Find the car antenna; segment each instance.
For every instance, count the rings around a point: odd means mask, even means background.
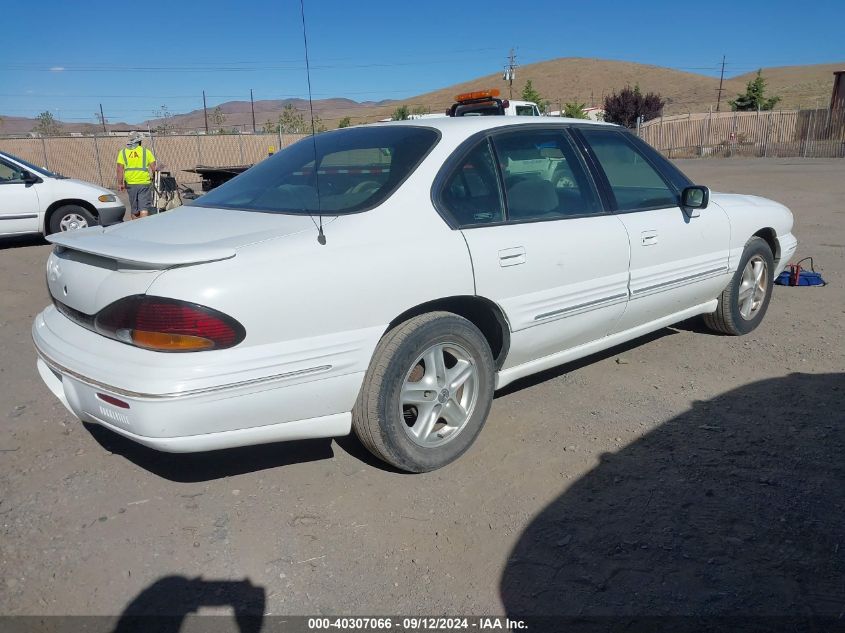
[[[313,109],[312,90],[311,86],[310,71],[304,9],[304,0],[300,0],[300,4],[306,66],[310,114],[312,131],[312,139],[314,159],[314,167],[315,187],[317,196],[319,225],[315,224],[318,229],[318,243],[322,245],[326,245],[326,238],[323,231],[319,182],[319,171],[317,161],[317,156],[316,133]]]

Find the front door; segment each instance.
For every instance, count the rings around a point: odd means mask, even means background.
[[[23,177],[24,170],[15,164],[0,158],[0,234],[12,234],[38,231],[39,201],[35,185],[25,183]]]
[[[680,183],[674,183],[671,165],[661,170],[661,157],[649,156],[628,133],[602,128],[583,128],[579,131],[592,151],[604,174],[614,199],[616,213],[628,232],[631,248],[630,277],[630,299],[625,313],[613,330],[620,332],[704,303],[717,297],[729,281],[728,266],[730,226],[727,214],[715,204],[694,214],[679,207]]]
[[[627,299],[629,245],[626,231],[619,218],[604,212],[584,163],[562,128],[548,130],[533,128],[499,133],[478,143],[445,181],[441,201],[462,230],[472,258],[477,294],[496,302],[506,315],[511,329],[511,349],[502,370],[604,337],[623,313]]]

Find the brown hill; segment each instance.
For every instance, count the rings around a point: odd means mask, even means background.
[[[601,105],[604,96],[625,87],[639,85],[643,91],[660,93],[666,101],[665,113],[669,115],[690,112],[706,112],[710,106],[715,106],[719,79],[712,77],[655,66],[626,62],[580,58],[562,58],[523,66],[517,70],[517,79],[513,87],[513,98],[519,98],[526,81],[530,79],[535,89],[557,109],[559,102],[575,101],[589,105]],[[782,96],[778,108],[813,107],[817,100],[820,108],[826,106],[829,101],[833,83],[833,71],[845,69],[845,63],[765,68],[762,75],[768,81],[769,94]],[[400,103],[430,107],[432,111],[440,111],[450,104],[455,94],[469,90],[490,87],[499,88],[504,96],[508,96],[508,87],[501,74],[496,73],[404,100]],[[745,91],[746,83],[757,73],[749,73],[725,80],[722,107],[729,109],[726,101]],[[389,115],[389,108],[373,108],[372,116]]]
[[[776,107],[781,108],[829,108],[833,84],[833,71],[845,71],[845,62],[839,63],[804,66],[788,66],[767,68],[763,69],[763,75],[767,83],[767,89],[770,94],[780,96],[782,100]],[[740,87],[737,92],[744,91],[744,85],[755,77],[756,71],[733,78],[732,82],[738,83]],[[729,98],[733,98],[736,93],[729,93]]]
[[[660,93],[666,100],[665,114],[669,115],[691,112],[705,112],[715,104],[718,85],[718,78],[656,66],[636,63],[586,58],[560,58],[519,67],[513,89],[513,98],[519,98],[526,81],[530,79],[541,95],[551,102],[552,109],[558,109],[558,103],[573,101],[590,105],[600,105],[605,95],[629,85],[639,85],[643,91]],[[499,72],[398,101],[362,102],[341,98],[314,100],[314,111],[330,129],[335,127],[341,118],[349,116],[353,124],[373,121],[389,117],[398,105],[403,104],[435,112],[443,111],[451,104],[455,94],[469,90],[496,87],[507,97],[508,87]],[[845,63],[763,68],[763,74],[768,84],[769,94],[782,96],[778,108],[825,107],[829,102],[833,79],[832,71],[845,69]],[[307,116],[308,102],[302,99],[255,101],[256,123],[260,130],[266,120],[274,121],[288,102]],[[250,103],[246,101],[232,101],[219,105],[226,116],[224,128],[238,127],[248,131],[252,126]],[[756,73],[748,73],[725,80],[722,109],[730,109],[726,102],[745,90],[746,84]],[[205,127],[202,109],[172,116],[171,122],[176,128],[201,130]],[[4,117],[0,134],[19,134],[28,132],[36,121],[19,117]],[[118,129],[156,127],[161,122],[154,119],[133,125],[117,124],[110,126]],[[96,127],[92,124],[64,124],[63,129],[68,132],[90,132]]]

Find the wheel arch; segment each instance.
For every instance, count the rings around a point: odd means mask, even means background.
[[[92,214],[99,222],[99,214],[95,206],[88,201],[81,199],[76,199],[71,198],[67,199],[63,199],[52,202],[48,207],[44,215],[44,224],[42,232],[45,234],[49,233],[50,222],[53,215],[59,208],[69,205],[74,205],[81,206]]]
[[[780,258],[780,248],[775,229],[770,227],[766,227],[757,231],[752,237],[759,237],[767,242],[772,252],[776,267]]]
[[[509,350],[510,344],[510,329],[505,315],[497,304],[486,298],[473,295],[459,295],[432,300],[413,307],[405,311],[392,320],[388,327],[388,331],[407,320],[424,313],[435,311],[446,311],[459,315],[473,323],[482,333],[490,346],[494,361],[497,370],[501,368]]]

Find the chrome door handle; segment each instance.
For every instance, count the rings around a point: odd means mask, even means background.
[[[525,247],[512,247],[514,248],[503,249],[498,252],[500,266],[505,267],[517,265],[525,263],[526,259]]]

